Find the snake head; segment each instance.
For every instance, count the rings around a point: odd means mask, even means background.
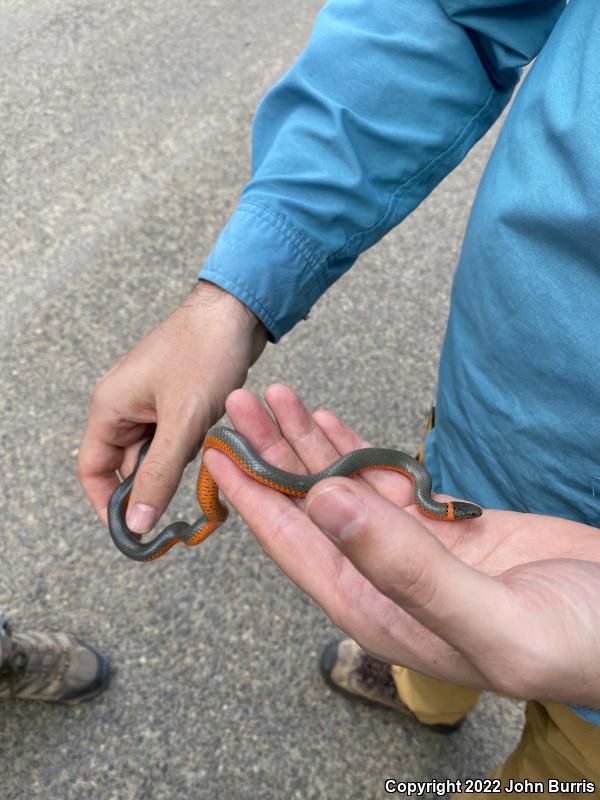
[[[462,501],[456,501],[452,503],[453,511],[453,518],[456,520],[463,520],[476,518],[482,516],[482,508],[475,504]]]

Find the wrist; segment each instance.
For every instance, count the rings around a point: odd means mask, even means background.
[[[264,349],[268,340],[268,331],[262,322],[253,311],[234,295],[216,284],[200,279],[185,304],[201,309],[203,315],[207,312],[215,314],[220,321],[231,323],[242,334],[248,335],[251,340],[251,358],[250,365],[254,364]]]
[[[215,313],[249,328],[256,327],[259,321],[255,314],[241,301],[234,295],[216,284],[200,279],[197,283],[186,303],[194,307],[202,308],[204,312],[213,310]]]

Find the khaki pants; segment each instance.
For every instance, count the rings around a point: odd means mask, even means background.
[[[558,704],[529,701],[526,707],[526,723],[519,745],[504,764],[493,772],[490,777],[500,779],[502,787],[510,786],[509,781],[540,781],[547,790],[549,778],[578,783],[584,778],[596,784],[597,793],[588,793],[589,797],[600,796],[600,727],[588,723],[566,707]],[[480,691],[454,685],[414,672],[402,667],[394,666],[392,672],[400,698],[423,723],[454,723],[474,707]],[[512,797],[571,797],[578,792],[513,792]],[[497,795],[489,793],[461,794],[453,797],[488,799]]]
[[[510,781],[539,781],[545,790],[536,792],[537,786],[530,792],[512,793],[512,797],[572,797],[576,794],[586,794],[591,797],[600,796],[600,727],[588,723],[566,707],[558,704],[529,701],[526,707],[526,723],[520,742],[505,764],[494,771],[490,777],[500,779],[503,788],[510,786]],[[474,707],[480,694],[479,690],[453,685],[409,670],[403,667],[393,666],[392,672],[399,696],[420,721],[428,724],[456,722]],[[547,790],[557,788],[548,784],[549,779],[577,783],[585,779],[595,784],[597,791],[570,791],[566,786],[564,792]],[[489,799],[496,795],[487,792],[480,794],[462,793],[454,797]],[[425,437],[434,425],[433,409],[426,425]],[[417,457],[424,464],[424,438]]]

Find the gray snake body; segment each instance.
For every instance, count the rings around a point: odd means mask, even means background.
[[[418,461],[402,451],[384,448],[366,447],[347,453],[319,473],[308,475],[289,473],[264,461],[240,433],[218,425],[208,432],[203,447],[203,452],[212,447],[224,453],[252,478],[287,495],[302,497],[318,482],[328,477],[350,477],[368,469],[386,469],[400,472],[412,479],[414,486],[414,501],[421,513],[431,518],[441,520],[465,520],[479,517],[483,510],[477,505],[466,501],[438,502],[431,497],[432,481],[429,472]],[[197,484],[198,501],[204,513],[195,523],[176,522],[163,529],[151,542],[141,543],[128,528],[125,520],[126,502],[137,472],[149,446],[147,441],[140,451],[134,472],[112,493],[108,508],[109,530],[115,545],[128,557],[138,561],[146,562],[160,557],[179,541],[191,546],[199,544],[227,518],[227,509],[219,500],[217,486],[202,461]]]

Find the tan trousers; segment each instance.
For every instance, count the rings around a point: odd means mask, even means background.
[[[530,791],[501,792],[507,796],[524,798],[529,797],[572,797],[577,794],[600,797],[600,727],[588,723],[566,707],[558,704],[529,701],[526,707],[526,722],[521,739],[516,749],[503,765],[494,771],[490,777],[500,779],[502,789],[511,787],[511,781],[540,782]],[[480,694],[479,690],[453,685],[409,670],[403,667],[393,666],[392,671],[398,694],[419,720],[427,724],[456,722],[474,707]],[[571,783],[586,781],[595,784],[596,790],[590,791],[590,785],[578,792],[570,787],[549,783],[550,779]],[[486,792],[481,794],[461,793],[453,797],[490,799],[498,794]],[[433,409],[426,425],[425,437],[434,425]],[[424,438],[417,457],[424,464]]]
[[[529,701],[526,707],[526,722],[522,737],[516,749],[504,764],[493,772],[490,777],[501,779],[502,788],[510,787],[509,781],[540,781],[547,791],[513,792],[512,797],[573,797],[577,792],[563,792],[549,791],[549,779],[571,782],[580,782],[585,779],[595,784],[597,793],[587,793],[589,797],[600,796],[600,727],[588,723],[566,707],[558,704]],[[473,708],[479,695],[479,690],[454,685],[414,672],[402,667],[394,666],[391,671],[400,697],[423,723],[454,723]],[[488,799],[497,795],[490,793],[461,794],[453,797]]]

